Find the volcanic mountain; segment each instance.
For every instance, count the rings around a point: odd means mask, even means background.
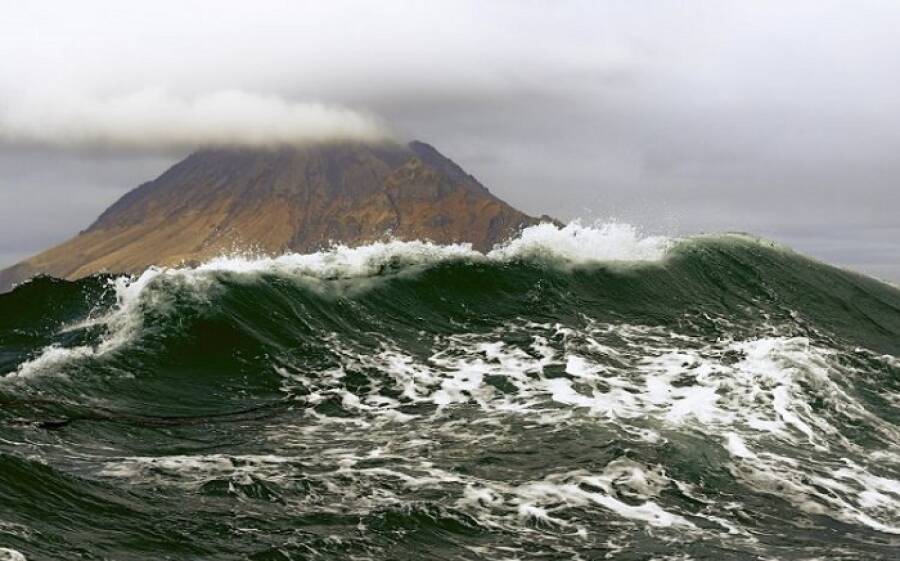
[[[69,240],[0,272],[0,292],[39,273],[72,280],[98,272],[138,272],[152,265],[170,266],[196,263],[224,253],[246,250],[270,255],[314,251],[335,243],[357,245],[389,237],[400,239],[427,239],[440,243],[467,242],[484,251],[540,220],[518,211],[490,193],[481,183],[428,144],[416,141],[408,144],[335,142],[276,148],[222,148],[198,150],[166,171],[161,176],[130,191],[100,215],[91,226]]]

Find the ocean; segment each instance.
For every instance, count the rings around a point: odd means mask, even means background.
[[[677,238],[645,236],[626,224],[552,226],[544,223],[486,255],[458,245],[395,241],[273,258],[229,255],[195,267],[149,270],[137,276],[99,275],[72,282],[40,276],[0,297],[0,560],[596,560],[900,560],[900,289],[808,258],[774,242],[736,233]]]

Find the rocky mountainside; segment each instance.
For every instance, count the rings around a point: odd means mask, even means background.
[[[268,254],[315,251],[336,242],[357,245],[391,236],[400,239],[429,239],[439,243],[468,242],[483,251],[539,220],[516,210],[490,193],[482,184],[432,147],[419,141],[408,144],[333,143],[265,149],[227,148],[198,150],[152,181],[135,188],[107,209],[91,226],[73,238],[0,272],[0,292],[38,273],[73,279],[99,272],[137,272],[149,266],[193,263],[241,249]]]

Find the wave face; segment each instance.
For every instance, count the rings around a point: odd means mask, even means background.
[[[0,559],[205,559],[227,560],[364,559],[896,559],[900,544],[900,290],[814,261],[769,242],[735,234],[684,239],[642,238],[630,226],[541,226],[485,256],[462,246],[396,242],[272,259],[224,258],[190,269],[149,270],[139,277],[96,277],[73,282],[38,277],[0,299]]]

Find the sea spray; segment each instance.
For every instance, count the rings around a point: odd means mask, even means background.
[[[0,549],[31,559],[87,558],[270,559],[415,559],[594,558],[893,559],[900,541],[900,292],[878,281],[824,265],[763,240],[737,234],[676,239],[643,236],[629,225],[539,225],[486,255],[467,246],[398,241],[272,258],[230,256],[193,267],[148,270],[141,275],[84,279],[73,284],[39,278],[0,298],[0,365]]]

